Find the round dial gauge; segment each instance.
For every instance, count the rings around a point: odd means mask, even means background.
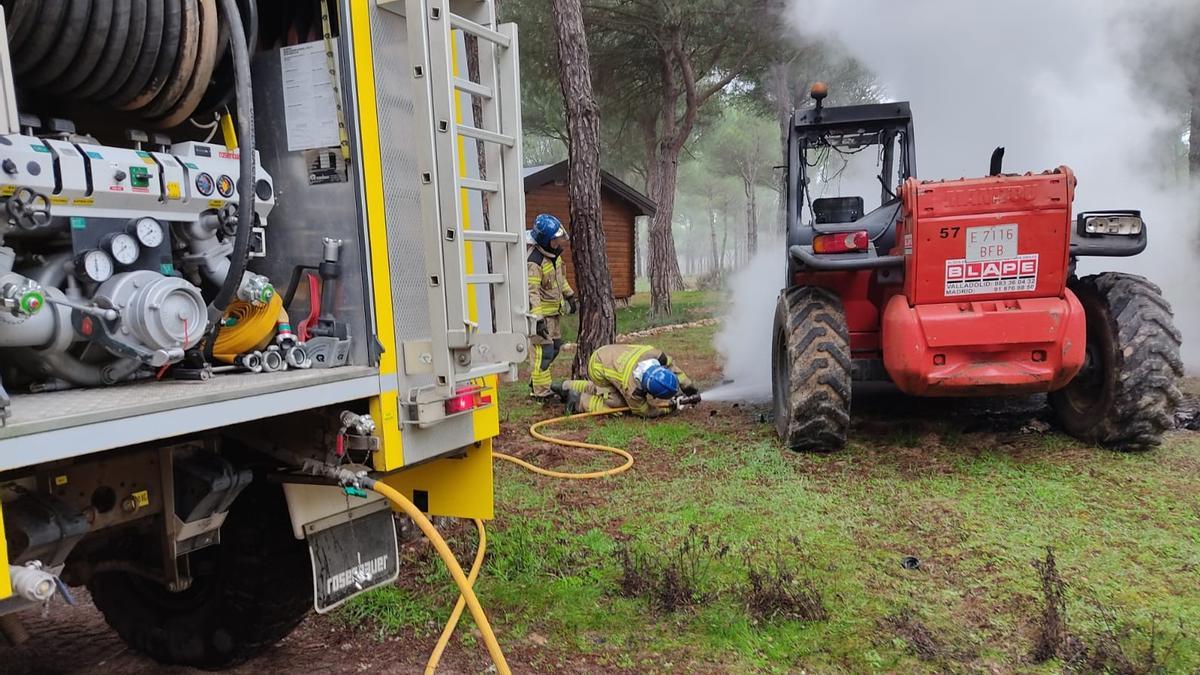
[[[221,196],[228,198],[232,196],[234,192],[235,186],[233,179],[227,175],[221,175],[217,180],[217,190]]]
[[[111,236],[108,240],[108,248],[116,262],[122,265],[130,265],[136,262],[140,254],[140,248],[133,236],[123,233],[118,233]]]
[[[215,182],[211,175],[207,173],[200,173],[195,180],[195,185],[199,193],[204,196],[212,195],[215,189]]]
[[[80,267],[86,279],[99,283],[106,281],[113,276],[114,268],[113,260],[108,254],[101,250],[95,249],[83,253]]]
[[[144,246],[148,248],[156,248],[162,244],[165,237],[162,225],[156,220],[152,218],[142,218],[135,223],[134,233],[138,241]]]

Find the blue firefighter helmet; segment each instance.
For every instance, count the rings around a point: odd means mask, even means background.
[[[657,364],[649,366],[642,375],[641,382],[642,386],[651,397],[664,400],[671,399],[679,393],[679,382],[677,376],[668,368]]]
[[[535,219],[533,227],[531,231],[532,237],[536,244],[544,249],[550,249],[552,241],[558,237],[565,237],[567,233],[559,220],[555,216],[544,213],[538,215]]]

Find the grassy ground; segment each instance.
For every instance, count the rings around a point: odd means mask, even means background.
[[[663,319],[654,317],[649,314],[649,292],[639,292],[630,298],[628,305],[617,309],[617,333],[624,334],[670,324],[686,323],[711,317],[718,313],[724,297],[717,291],[683,291],[672,294],[673,316]],[[562,328],[565,342],[574,342],[578,334],[578,315],[564,317]]]
[[[1172,434],[1162,449],[1143,454],[1120,454],[1084,446],[1058,433],[1029,430],[1041,408],[1009,410],[986,403],[906,400],[887,395],[859,397],[849,447],[829,455],[792,454],[779,446],[762,410],[710,404],[658,422],[616,418],[563,431],[564,435],[628,447],[638,459],[631,472],[603,481],[573,482],[540,478],[502,462],[496,464],[496,521],[489,524],[489,553],[477,588],[515,668],[525,672],[801,672],[887,671],[918,672],[1058,672],[1064,662],[1035,663],[1031,656],[1047,624],[1042,582],[1033,565],[1052,546],[1064,587],[1067,632],[1092,652],[1121,653],[1136,665],[1153,660],[1172,673],[1200,667],[1200,434]],[[428,545],[416,542],[405,547],[406,569],[399,584],[359,599],[340,615],[343,621],[384,641],[398,635],[411,650],[429,650],[456,596]],[[605,466],[607,458],[533,443],[524,431],[531,421],[559,413],[527,402],[524,385],[514,384],[502,391],[504,424],[498,448],[544,465],[569,470]],[[719,379],[709,326],[656,335],[656,343],[680,357],[687,370],[710,384]],[[463,625],[448,650],[449,671],[481,671],[488,662],[472,628]],[[461,561],[472,560],[475,534],[472,527],[448,526]],[[902,568],[903,556],[920,558],[919,569]],[[751,574],[761,579],[758,593],[751,593]]]

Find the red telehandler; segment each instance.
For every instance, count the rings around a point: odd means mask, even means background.
[[[1114,272],[1078,277],[1075,264],[1083,256],[1133,256],[1145,250],[1147,227],[1136,210],[1071,213],[1076,177],[1066,166],[1036,174],[1005,174],[1002,170],[1003,148],[996,149],[987,178],[920,182],[916,177],[913,120],[908,102],[832,107],[822,106],[827,90],[821,83],[812,88],[816,107],[795,113],[789,134],[787,280],[777,304],[772,343],[774,413],[778,434],[793,450],[828,451],[844,446],[850,421],[852,381],[891,381],[904,393],[916,396],[965,397],[1048,392],[1059,426],[1081,440],[1123,450],[1142,450],[1158,445],[1180,399],[1181,336],[1159,288],[1143,277]],[[862,196],[813,198],[812,187],[839,181],[850,156],[866,150],[876,156],[881,206],[865,213]]]

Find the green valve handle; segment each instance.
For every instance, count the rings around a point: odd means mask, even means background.
[[[39,312],[45,304],[45,298],[43,292],[36,290],[26,291],[20,298],[19,305],[21,312],[27,315],[33,315]]]
[[[344,486],[344,491],[347,495],[355,497],[363,498],[367,498],[367,493],[363,489],[352,486]]]
[[[263,304],[267,304],[275,296],[275,290],[272,284],[267,284],[262,290],[260,294],[260,300]]]

